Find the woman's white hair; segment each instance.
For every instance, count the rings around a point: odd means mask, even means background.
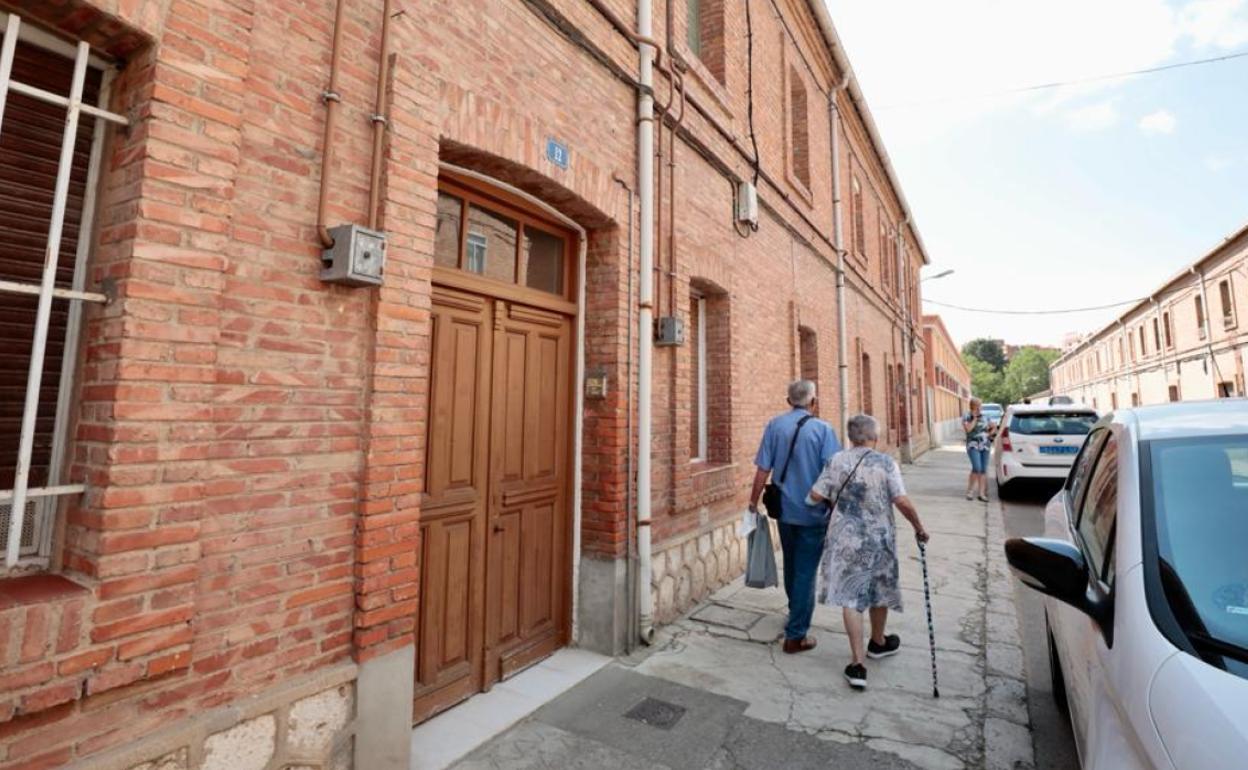
[[[847,426],[847,438],[853,445],[861,445],[879,439],[879,431],[878,422],[874,417],[864,414],[859,414],[849,419]]]

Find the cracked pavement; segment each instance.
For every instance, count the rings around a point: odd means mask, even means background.
[[[869,688],[861,693],[850,690],[840,675],[850,656],[838,608],[818,607],[811,632],[820,642],[814,650],[796,655],[783,654],[778,643],[785,620],[786,602],[782,589],[750,590],[737,579],[677,621],[661,629],[653,646],[614,663],[464,759],[460,768],[681,768],[719,770],[773,767],[891,768],[1025,770],[1034,767],[1021,642],[1010,574],[1002,553],[1003,528],[997,508],[962,499],[966,465],[962,451],[934,450],[903,470],[909,492],[933,538],[928,552],[941,698],[933,698],[918,549],[907,523],[898,515],[904,613],[890,613],[888,631],[902,635],[902,650],[896,657],[868,662]],[[668,731],[628,719],[623,714],[648,696],[686,708],[684,716]]]

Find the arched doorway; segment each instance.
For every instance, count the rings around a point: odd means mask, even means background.
[[[439,182],[433,290],[424,496],[421,503],[420,606],[418,617],[414,720],[420,722],[557,650],[568,642],[571,598],[573,374],[577,235],[521,199],[468,178],[444,172]]]

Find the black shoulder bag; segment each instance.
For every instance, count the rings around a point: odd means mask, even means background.
[[[792,459],[798,437],[804,424],[811,419],[813,415],[807,415],[799,420],[794,434],[791,440],[788,453],[777,483],[769,482],[765,487],[762,498],[763,504],[770,518],[778,520],[781,518],[782,506],[782,498],[780,485],[784,483],[789,465]]]

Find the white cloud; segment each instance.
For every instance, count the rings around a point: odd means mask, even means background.
[[[1107,129],[1117,124],[1119,116],[1114,100],[1108,100],[1067,110],[1063,116],[1067,126],[1074,131],[1088,132]]]
[[[1248,0],[1194,0],[1181,9],[1178,17],[1179,27],[1183,34],[1191,38],[1192,42],[1199,47],[1234,48],[1248,42]]]
[[[1146,134],[1173,134],[1175,130],[1177,121],[1173,113],[1165,109],[1159,109],[1144,116],[1139,120],[1138,125],[1141,131]]]
[[[1204,158],[1203,162],[1206,168],[1212,172],[1216,173],[1220,173],[1235,165],[1234,159],[1219,155],[1209,155]]]
[[[825,0],[869,101],[892,142],[925,145],[990,112],[1021,107],[1078,125],[1107,119],[1108,109],[1086,104],[1086,99],[1113,93],[1131,79],[1114,79],[1019,94],[1002,93],[1042,84],[1071,81],[1153,67],[1178,60],[1185,49],[1235,49],[1248,41],[1248,0],[1190,0],[1185,4],[1161,0],[1053,0],[1042,2],[895,0]]]

